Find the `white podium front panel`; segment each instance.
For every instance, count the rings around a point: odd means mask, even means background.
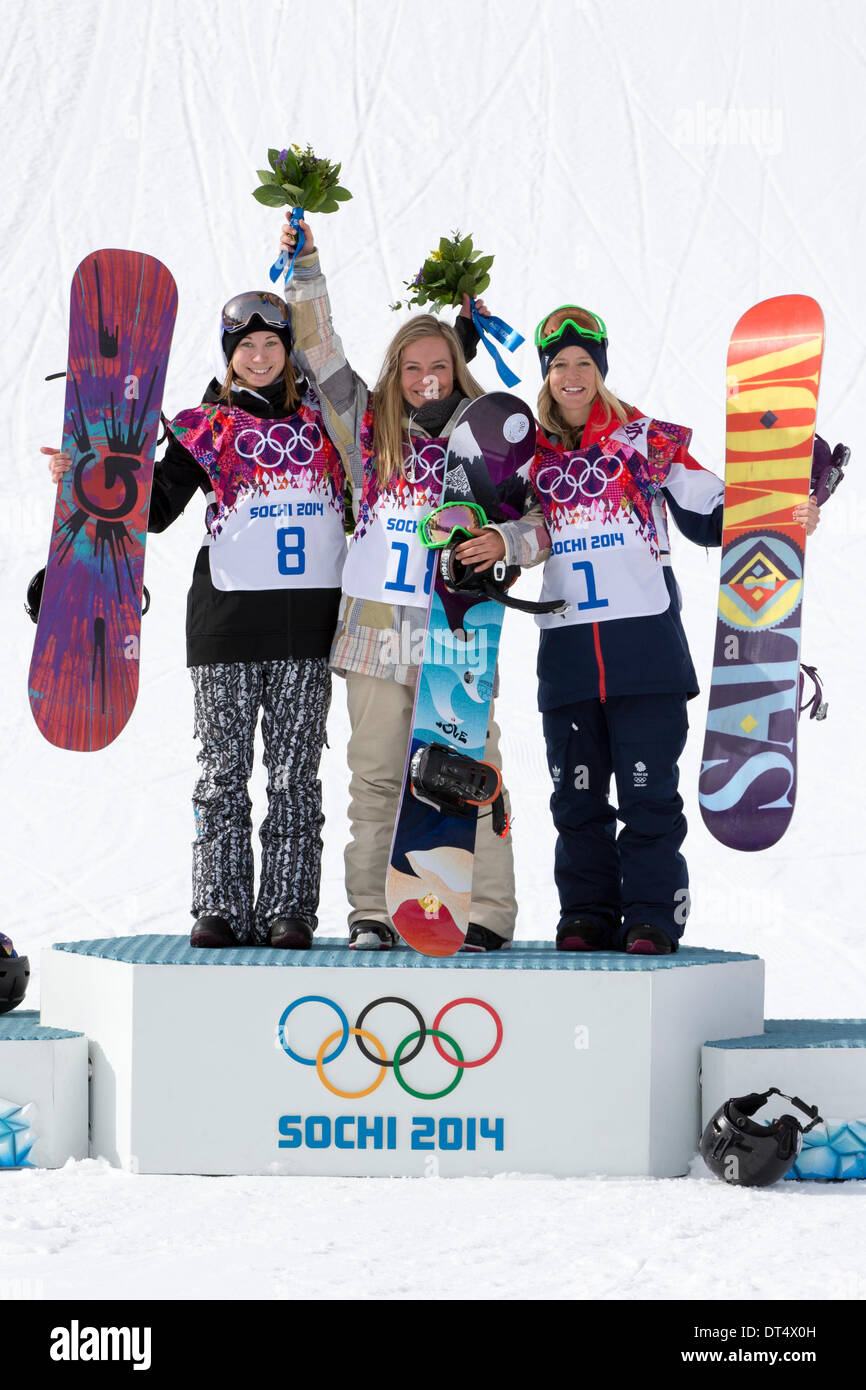
[[[763,964],[758,958],[686,947],[672,957],[556,953],[551,943],[516,943],[510,951],[433,960],[405,949],[365,954],[322,940],[308,952],[192,950],[185,938],[152,936],[62,944],[42,955],[42,1021],[83,1030],[90,1039],[93,1070],[91,1101],[92,1153],[141,1172],[408,1175],[510,1172],[672,1176],[686,1172],[700,1135],[700,1047],[709,1037],[753,1035],[763,1027]]]

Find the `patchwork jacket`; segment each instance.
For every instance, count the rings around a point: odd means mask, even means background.
[[[293,357],[315,387],[330,435],[348,462],[351,476],[352,504],[356,519],[355,540],[366,525],[368,507],[375,491],[372,475],[370,393],[364,381],[348,364],[341,340],[334,329],[326,283],[317,254],[298,258],[286,295],[292,317]],[[414,686],[426,628],[427,606],[390,602],[384,598],[342,593],[338,623],[331,654],[330,666],[339,674],[353,672]],[[432,450],[444,456],[447,440],[463,407],[463,400],[443,428],[441,437],[434,440],[414,421],[404,419],[404,430],[409,436],[408,454],[421,459]],[[470,341],[462,338],[468,359],[473,353],[475,332]],[[355,574],[352,556],[346,576]],[[460,330],[471,321],[459,320]]]

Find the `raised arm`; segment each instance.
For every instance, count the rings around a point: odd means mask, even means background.
[[[335,332],[325,277],[322,272],[311,229],[305,221],[300,226],[306,238],[303,254],[296,261],[292,279],[286,287],[285,294],[292,320],[293,357],[312,385],[319,399],[328,432],[347,465],[354,496],[361,497],[363,469],[359,440],[360,425],[368,403],[369,391],[362,378],[353,371],[346,358],[341,340]],[[281,247],[292,251],[295,239],[294,230],[286,222],[281,237]]]

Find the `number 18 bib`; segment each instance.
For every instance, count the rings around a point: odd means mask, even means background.
[[[434,557],[418,540],[418,523],[441,502],[447,440],[424,440],[420,448],[414,440],[412,450],[404,446],[405,476],[394,478],[380,491],[373,457],[365,459],[364,491],[358,520],[343,573],[343,589],[349,596],[396,605],[423,607],[427,605]]]

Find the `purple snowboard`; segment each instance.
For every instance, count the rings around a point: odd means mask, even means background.
[[[74,463],[58,487],[51,541],[29,679],[30,702],[35,721],[46,739],[60,748],[82,751],[103,748],[115,738],[129,719],[138,691],[139,639],[146,534],[154,458],[164,383],[177,305],[176,284],[167,269],[152,257],[125,250],[103,250],[92,253],[78,266],[72,282],[66,400],[62,444]]]

